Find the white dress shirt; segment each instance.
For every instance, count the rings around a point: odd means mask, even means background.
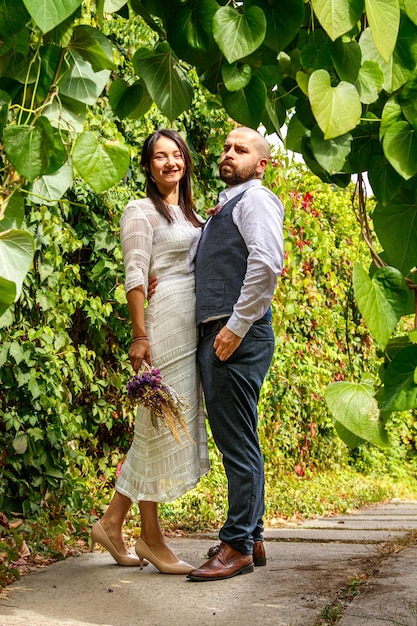
[[[244,183],[230,187],[220,193],[219,200],[221,206],[243,191],[247,191],[233,209],[232,218],[242,237],[248,249],[247,269],[239,298],[227,323],[227,327],[234,333],[241,337],[245,336],[253,322],[263,317],[269,306],[274,294],[278,277],[282,271],[284,259],[283,225],[284,209],[279,199],[263,185],[261,179],[253,179]]]

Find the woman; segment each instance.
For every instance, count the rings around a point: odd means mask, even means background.
[[[156,566],[161,573],[184,574],[194,568],[177,558],[166,543],[159,524],[158,502],[172,501],[194,487],[209,467],[204,415],[196,366],[197,336],[195,318],[194,258],[201,233],[202,222],[193,209],[191,194],[191,158],[186,144],[177,131],[162,129],[151,134],[144,143],[141,164],[145,171],[147,183],[147,198],[131,201],[126,207],[121,220],[121,239],[126,275],[125,286],[133,336],[128,356],[136,373],[144,361],[161,370],[163,378],[189,404],[185,417],[191,440],[181,433],[182,445],[178,444],[168,429],[156,430],[151,421],[150,411],[138,406],[134,438],[119,476],[114,496],[102,519],[92,527],[92,540],[104,546],[120,565],[142,565],[144,557]],[[132,501],[140,502],[141,532],[135,547],[138,558],[129,555],[122,536],[122,526]],[[149,276],[158,276],[158,287],[145,309]]]

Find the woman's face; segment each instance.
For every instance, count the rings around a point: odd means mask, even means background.
[[[185,173],[185,165],[183,156],[181,151],[175,142],[167,137],[161,136],[154,145],[150,167],[150,171],[154,179],[156,184],[161,192],[167,191],[178,185]]]

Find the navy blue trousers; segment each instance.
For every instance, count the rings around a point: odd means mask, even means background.
[[[254,540],[262,540],[264,505],[264,476],[263,461],[257,432],[258,418],[257,406],[260,389],[271,362],[274,349],[274,338],[272,327],[266,323],[252,326],[236,351],[227,361],[223,362],[216,357],[213,345],[216,333],[200,338],[197,353],[209,422],[215,442],[223,457],[223,462],[228,482],[228,517],[220,531],[219,538],[244,554],[251,554]]]

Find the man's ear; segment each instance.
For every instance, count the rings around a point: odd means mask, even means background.
[[[261,176],[262,176],[266,167],[268,163],[268,159],[266,157],[262,157],[258,160],[257,169],[257,173]]]

